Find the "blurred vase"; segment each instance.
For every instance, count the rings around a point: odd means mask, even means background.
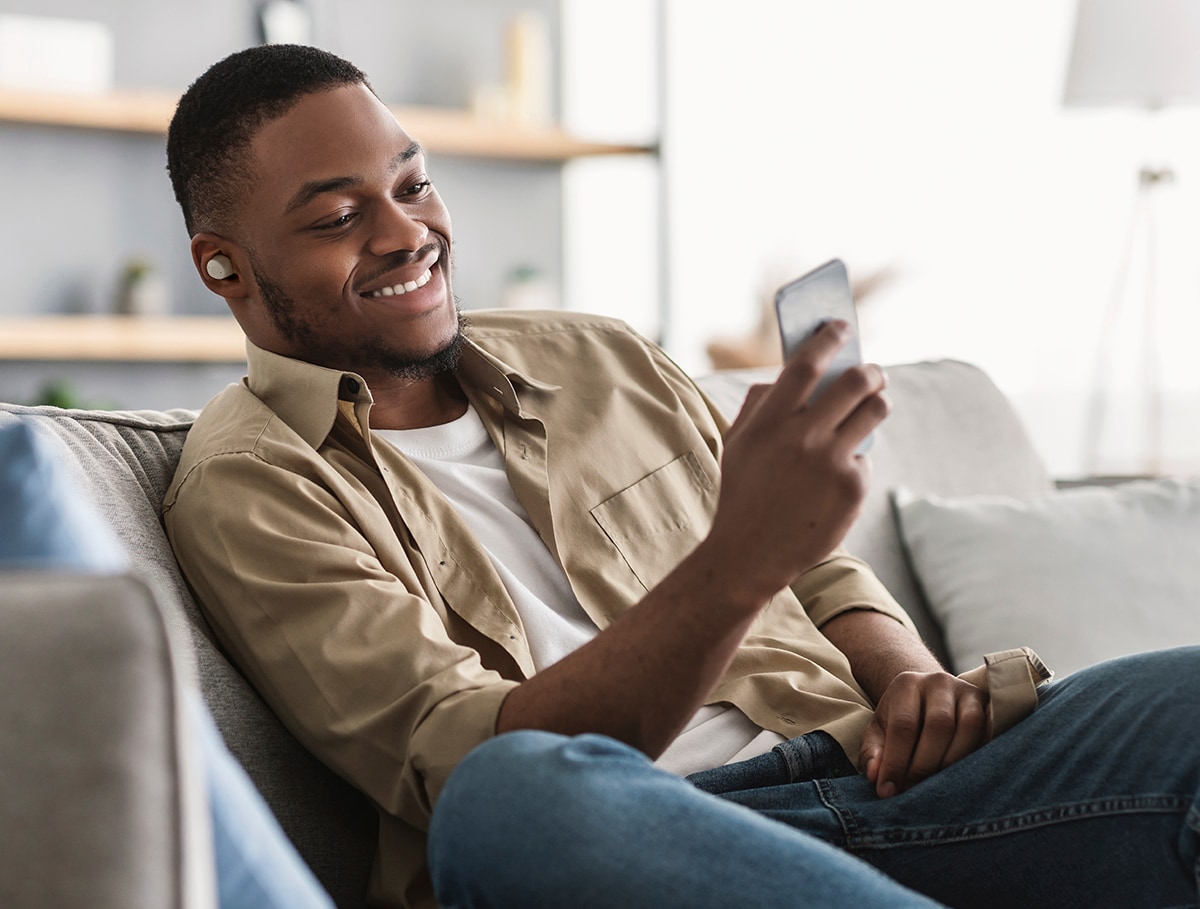
[[[170,311],[170,295],[167,283],[160,274],[144,264],[133,262],[126,267],[122,279],[116,309],[119,314],[135,316],[155,316],[164,315]]]

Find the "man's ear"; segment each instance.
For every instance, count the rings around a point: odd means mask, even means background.
[[[191,242],[191,254],[198,273],[208,289],[232,302],[247,297],[251,286],[248,260],[239,246],[235,243],[212,233],[200,232],[193,236]]]

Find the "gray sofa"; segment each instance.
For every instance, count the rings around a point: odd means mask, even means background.
[[[133,558],[132,576],[107,580],[23,573],[6,577],[0,602],[0,705],[6,705],[0,766],[0,906],[110,907],[202,905],[208,900],[181,855],[202,866],[206,856],[187,836],[189,771],[180,765],[171,698],[179,679],[196,680],[232,753],[241,761],[297,847],[340,907],[363,906],[377,833],[374,809],[362,796],[312,758],[281,725],[216,645],[177,568],[159,522],[158,510],[194,414],[190,412],[92,412],[0,405],[0,423],[27,420],[65,441],[78,477],[96,500]],[[890,512],[887,490],[902,484],[917,493],[1039,495],[1053,486],[1008,401],[981,371],[962,362],[942,361],[889,368],[894,413],[876,436],[873,489],[846,545],[868,561],[911,614],[934,649],[943,652],[941,636],[907,567]],[[721,409],[734,412],[751,381],[770,379],[768,372],[726,372],[700,380]],[[154,623],[174,645],[167,655]],[[57,718],[55,722],[28,722],[38,716]]]

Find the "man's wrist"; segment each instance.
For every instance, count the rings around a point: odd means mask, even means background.
[[[728,548],[719,540],[710,535],[681,563],[676,573],[677,579],[693,589],[695,598],[723,605],[741,616],[756,615],[779,589],[767,590],[768,584],[754,584],[752,567],[739,560],[731,559]]]
[[[822,633],[847,656],[856,679],[870,698],[876,703],[894,679],[903,672],[940,672],[945,670],[916,634],[887,614],[867,609],[855,609],[836,615],[821,626]]]

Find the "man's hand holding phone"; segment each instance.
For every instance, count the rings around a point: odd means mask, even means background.
[[[844,320],[834,319],[823,324],[796,348],[773,385],[752,387],[740,414],[727,434],[718,507],[710,538],[742,567],[745,592],[755,598],[771,596],[828,555],[840,543],[859,512],[869,481],[869,461],[857,454],[864,441],[887,414],[886,376],[878,366],[850,365],[822,389],[822,381],[852,338],[851,325]]]

